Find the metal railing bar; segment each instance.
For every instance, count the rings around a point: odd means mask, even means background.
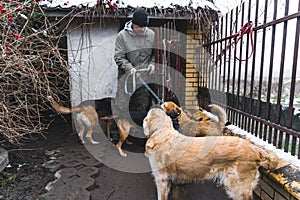
[[[261,29],[267,28],[267,27],[275,25],[283,22],[288,21],[292,19],[300,17],[300,12],[299,12],[292,14],[275,20],[273,21],[264,23],[261,25],[254,27],[253,30],[255,32]],[[226,40],[231,39],[231,35],[229,36],[228,36],[219,40],[218,40],[203,44],[202,46],[209,46],[215,43],[221,42]],[[257,24],[256,22],[255,24]]]
[[[262,123],[266,125],[276,129],[280,131],[284,132],[296,137],[299,137],[299,132],[295,131],[295,130],[284,127],[280,125],[267,120],[261,118],[253,115],[246,112],[244,112],[230,106],[226,106],[226,108],[230,110],[234,113],[238,113],[244,115],[249,118],[255,120],[257,122]]]
[[[235,94],[235,84],[236,86],[235,82],[236,76],[235,77],[236,73],[235,74],[236,70],[236,67],[237,63],[235,58],[233,64],[233,70],[232,85],[232,94]],[[237,24],[238,20],[238,8],[237,6],[235,13],[235,23],[236,21],[235,26],[235,32],[237,32],[238,28],[238,22]],[[233,104],[235,103],[233,99]]]
[[[272,86],[273,65],[274,58],[275,42],[276,29],[276,25],[273,25],[272,28],[272,33],[271,46],[269,70],[268,86],[267,97],[266,102],[268,102],[266,110],[266,119],[269,120],[270,118],[270,102]],[[274,8],[273,6],[274,11],[273,16],[273,20],[275,20],[277,16],[277,7],[278,3],[277,0],[274,0]],[[269,131],[268,138],[268,142],[271,143],[272,135],[272,131]]]
[[[253,111],[253,97],[254,81],[255,73],[255,69],[256,63],[255,65],[256,57],[256,50],[257,44],[256,42],[254,43],[252,66],[251,82],[250,89],[250,113],[254,112]],[[258,19],[259,4],[259,0],[256,0],[255,17],[255,23],[257,23]],[[258,40],[257,39],[257,32],[254,32],[254,41]]]
[[[261,115],[261,103],[262,91],[263,73],[263,69],[265,56],[265,52],[266,36],[266,28],[263,29],[262,44],[260,65],[260,70],[258,92],[258,102],[257,111],[258,115]],[[264,10],[265,10],[264,14],[264,18],[263,23],[266,23],[268,10],[268,1],[266,0]]]
[[[287,33],[287,29],[288,21],[285,21],[283,25],[283,30],[281,54],[280,69],[279,73],[278,92],[277,100],[276,115],[276,121],[274,122],[278,123],[280,122],[281,114],[281,98],[279,98],[282,94],[282,90],[284,71],[285,57],[286,47]],[[286,0],[285,9],[285,15],[287,15],[289,10],[289,0]],[[273,144],[277,142],[277,131],[276,133],[275,131]],[[280,141],[279,142],[282,146],[281,141]],[[280,140],[280,137],[279,139]]]
[[[220,34],[221,38],[223,35],[223,27],[224,21],[223,23],[224,18],[222,16],[221,21],[220,30]],[[220,61],[219,67],[220,65],[219,72],[219,79],[220,79],[222,72],[222,59],[218,59],[216,56],[216,59]],[[222,54],[223,44],[221,41],[219,51],[220,51],[220,55]],[[219,91],[223,91],[221,89],[221,83],[219,80],[218,89]],[[219,55],[218,52],[217,55]]]
[[[292,126],[293,106],[295,91],[296,82],[297,68],[298,54],[299,46],[299,42],[300,24],[300,17],[298,18],[297,19],[296,31],[295,35],[294,50],[293,58],[292,73],[291,82],[290,95],[289,110],[287,126],[289,128],[293,127]],[[298,10],[300,13],[300,0],[298,6]]]
[[[225,82],[226,72],[226,62],[227,64],[226,59],[226,55],[227,57],[226,51],[227,47],[227,43],[225,41],[225,45],[224,58],[224,62],[223,66],[224,64],[223,73],[223,93],[225,90],[225,86],[226,80]],[[225,27],[226,27],[225,30],[225,35],[227,35],[228,19],[228,14],[226,14]]]

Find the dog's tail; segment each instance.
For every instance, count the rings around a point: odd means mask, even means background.
[[[224,109],[220,106],[215,104],[212,104],[208,107],[210,107],[210,112],[218,117],[218,119],[219,123],[224,124],[224,126],[227,120],[227,115]]]
[[[273,152],[272,151],[260,148],[259,147],[260,151],[261,158],[260,162],[260,166],[267,170],[274,171],[278,166],[280,162],[280,160],[278,156]]]
[[[49,99],[50,103],[54,109],[58,112],[62,114],[69,114],[75,112],[80,112],[82,109],[79,107],[68,108],[63,106],[62,106],[55,101],[53,97],[49,96],[48,97],[48,101]]]

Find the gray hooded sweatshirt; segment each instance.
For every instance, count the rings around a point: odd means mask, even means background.
[[[146,68],[151,64],[154,65],[154,55],[153,51],[155,38],[155,33],[151,29],[147,28],[146,29],[143,35],[139,35],[135,33],[135,32],[132,28],[132,22],[130,21],[125,24],[124,29],[119,32],[115,43],[115,53],[114,57],[115,61],[118,66],[119,70],[118,79],[124,74],[133,68],[133,67],[137,69]]]

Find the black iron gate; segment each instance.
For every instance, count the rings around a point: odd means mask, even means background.
[[[300,1],[291,1],[287,0],[283,3],[276,0],[270,1],[248,0],[238,7],[225,15],[212,25],[210,38],[203,38],[203,44],[199,49],[199,60],[198,64],[199,72],[199,83],[200,87],[199,92],[200,97],[202,90],[209,90],[210,96],[217,97],[210,100],[225,105],[228,111],[229,120],[240,127],[275,146],[300,158],[300,75],[300,70],[298,66],[300,21]],[[226,102],[220,101],[220,96],[225,96]]]

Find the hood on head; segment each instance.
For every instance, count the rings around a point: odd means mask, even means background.
[[[146,27],[145,32],[141,35],[139,35],[133,30],[132,25],[132,21],[129,21],[125,23],[124,30],[128,31],[129,33],[130,34],[134,36],[146,36],[148,33],[148,27]]]

